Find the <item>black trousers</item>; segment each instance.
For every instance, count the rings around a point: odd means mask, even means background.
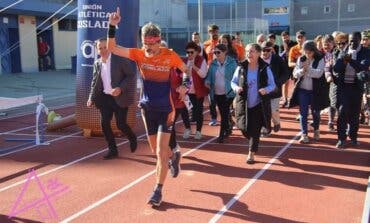
[[[136,138],[136,136],[130,127],[127,123],[127,119],[128,107],[124,108],[121,107],[117,104],[112,96],[104,94],[101,99],[101,104],[98,109],[99,109],[101,116],[101,125],[105,139],[108,144],[109,150],[112,152],[117,152],[117,147],[114,135],[111,126],[111,121],[113,117],[113,113],[115,116],[117,128],[122,131],[126,135],[129,140]]]
[[[189,97],[191,102],[193,106],[192,111],[192,117],[195,122],[196,120],[196,130],[200,132],[201,132],[201,128],[202,130],[204,116],[203,115],[203,107],[204,97],[198,98],[197,98],[195,94],[189,94]]]
[[[338,140],[346,140],[347,136],[346,132],[347,128],[347,125],[349,125],[349,129],[348,133],[351,140],[357,140],[358,131],[359,127],[359,116],[361,108],[362,93],[355,84],[344,84],[344,87],[340,90],[343,92],[337,92],[341,95],[337,102],[339,107],[338,111],[337,128]]]
[[[177,118],[181,115],[184,125],[186,129],[190,129],[191,126],[190,125],[189,115],[188,111],[186,107],[182,108],[177,108],[175,113],[175,117],[172,125],[171,134],[170,138],[169,145],[172,151],[176,146],[177,144],[176,137],[176,129],[175,129]]]
[[[261,103],[252,108],[248,108],[248,117],[247,132],[247,136],[246,136],[249,140],[249,151],[253,152],[257,152],[260,140],[261,129],[263,125],[263,118],[262,105]]]
[[[221,118],[221,126],[220,130],[219,137],[223,137],[226,132],[230,130],[229,120],[230,108],[231,103],[232,105],[233,98],[227,98],[226,95],[214,95],[214,99],[220,112]]]
[[[211,119],[217,120],[217,116],[216,103],[215,99],[211,99],[210,95],[209,97],[209,103],[210,103],[209,105],[211,117]]]

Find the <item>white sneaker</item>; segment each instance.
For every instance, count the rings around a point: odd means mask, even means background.
[[[183,137],[184,139],[188,139],[189,138],[191,133],[191,129],[185,129],[184,134],[183,132]]]
[[[194,139],[200,140],[202,137],[202,135],[200,131],[196,131],[194,137]]]
[[[215,119],[211,119],[210,123],[209,121],[209,126],[216,126],[217,124],[217,120]]]
[[[320,138],[320,130],[316,130],[315,129],[314,134],[313,136],[314,140],[318,141]]]
[[[302,134],[300,139],[299,140],[300,143],[309,143],[309,139],[307,135],[308,134]]]

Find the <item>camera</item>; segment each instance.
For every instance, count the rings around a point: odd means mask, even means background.
[[[307,59],[308,58],[304,55],[300,57],[300,62],[305,62]]]
[[[370,80],[370,78],[369,71],[362,71],[358,73],[357,74],[358,81],[359,80],[363,82],[369,82]]]
[[[351,54],[346,54],[345,56],[344,54],[343,60],[348,63],[349,63],[352,58]]]

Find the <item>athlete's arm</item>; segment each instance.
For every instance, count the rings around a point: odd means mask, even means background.
[[[126,57],[126,59],[129,55],[129,49],[118,45],[116,44],[115,35],[115,30],[117,25],[120,21],[121,20],[120,11],[119,7],[117,7],[117,11],[110,14],[109,19],[109,25],[107,42],[107,46],[108,50],[114,54],[119,55],[117,56]]]

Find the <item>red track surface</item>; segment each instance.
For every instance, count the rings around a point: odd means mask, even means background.
[[[294,119],[297,111],[282,109],[282,131],[270,137],[262,139],[256,165],[246,165],[247,142],[237,130],[224,144],[214,143],[220,126],[212,127],[207,125],[209,118],[207,113],[202,131],[204,135],[202,140],[182,140],[183,127],[181,123],[177,125],[178,135],[183,154],[181,175],[175,179],[169,177],[164,186],[164,201],[159,209],[150,207],[145,204],[155,183],[155,160],[149,149],[140,118],[135,131],[141,139],[136,153],[131,154],[125,140],[118,139],[121,158],[109,161],[101,160],[106,146],[103,138],[84,138],[76,126],[70,127],[61,131],[48,133],[47,140],[53,140],[49,146],[35,146],[22,151],[0,156],[0,222],[44,222],[34,207],[11,219],[7,217],[16,201],[25,183],[29,169],[34,169],[45,186],[49,179],[56,179],[61,183],[69,187],[69,192],[51,199],[51,203],[58,216],[58,221],[85,222],[168,222],[172,223],[185,222],[293,222],[360,222],[370,170],[370,128],[362,125],[359,132],[360,147],[335,150],[336,134],[326,132],[326,114],[323,118],[321,140],[303,146],[293,139],[299,131],[299,124]],[[7,134],[0,134],[0,150],[18,144],[14,142],[5,142],[4,138],[15,137],[31,138],[34,128],[25,128],[34,125],[34,115],[19,117],[0,121],[0,133],[18,130]],[[18,209],[27,203],[43,196],[33,179],[23,197]],[[63,115],[72,114],[73,106],[57,111]],[[40,211],[47,212],[47,205],[42,205]],[[225,204],[227,208],[221,211]]]

